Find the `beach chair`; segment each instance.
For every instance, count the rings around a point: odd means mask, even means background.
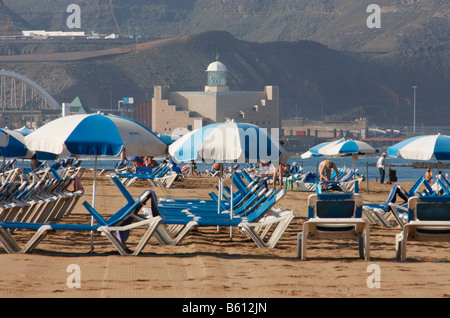
[[[12,159],[5,162],[0,165],[0,175],[2,178],[2,183],[8,182],[9,178],[10,180],[10,176],[14,171],[15,173],[14,178],[18,173],[16,167],[15,169],[15,165],[17,161],[16,159]]]
[[[147,180],[152,186],[161,187],[170,187],[170,186],[176,177],[170,180],[169,178],[164,179],[165,176],[168,177],[172,164],[161,164],[154,169],[147,167],[140,167],[136,168],[136,172],[120,173],[112,174],[107,176],[112,182],[112,176],[118,176],[126,187],[128,187],[136,181],[139,180]]]
[[[418,193],[420,188],[426,181],[424,177],[422,176],[418,178],[418,179],[412,187],[407,191],[402,187],[399,185],[398,184],[398,189],[402,192],[404,196],[408,198],[413,197]]]
[[[376,204],[378,203],[371,203],[363,204],[363,210],[365,218],[369,220],[371,223],[388,227],[392,227],[391,222],[393,219],[397,224],[398,226],[402,226],[401,216],[399,214],[407,211],[406,202],[407,204],[408,197],[405,196],[403,191],[400,190],[398,185],[394,185],[391,189],[387,199],[384,203]],[[399,197],[405,201],[401,204],[397,203],[397,197]]]
[[[324,239],[328,240],[333,239],[349,239],[358,241],[360,258],[370,259],[370,229],[369,224],[362,217],[362,211],[363,199],[360,194],[343,194],[339,193],[333,194],[319,194],[310,195],[308,198],[308,220],[304,223],[302,232],[298,233],[297,238],[297,258],[306,259],[307,241],[313,239]]]
[[[2,207],[0,220],[19,222],[42,222],[58,220],[70,214],[78,201],[85,192],[77,178],[66,178],[58,180],[41,180],[37,182],[24,182],[19,189],[10,194],[7,200],[2,201]],[[74,191],[69,191],[68,187],[75,182]]]
[[[318,186],[323,187],[327,186],[327,182],[319,182],[319,176],[314,173],[309,172],[296,179],[295,183],[297,187],[297,190],[307,192],[315,192]],[[354,191],[354,185],[341,185],[342,182],[349,182],[348,180],[353,176],[356,171],[349,169],[338,169],[338,181],[333,181],[329,182],[329,190],[337,190],[349,193]],[[335,180],[336,173],[333,169],[331,176],[331,180]]]
[[[238,190],[233,195],[233,201],[231,201],[231,196],[219,200],[219,196],[213,192],[209,193],[210,199],[193,199],[161,198],[158,202],[158,207],[165,210],[172,209],[177,211],[182,210],[207,211],[217,213],[219,203],[220,205],[220,211],[227,211],[231,210],[231,203],[233,204],[234,214],[239,213],[240,210],[244,208],[257,197],[263,194],[267,188],[262,184],[254,182],[248,185],[240,184],[240,179],[234,175],[233,180]]]
[[[269,196],[260,197],[240,213],[233,214],[233,218],[226,210],[222,213],[218,214],[217,209],[209,211],[203,211],[183,209],[178,208],[176,211],[159,209],[158,205],[154,205],[150,208],[145,209],[144,214],[150,214],[148,217],[152,218],[155,213],[162,216],[163,219],[155,231],[154,236],[161,245],[177,245],[194,227],[203,226],[233,226],[237,227],[260,247],[271,248],[275,246],[287,227],[295,216],[295,211],[271,208],[285,195],[286,191],[280,189],[272,192]],[[116,180],[114,182],[127,200],[133,200],[131,195],[120,181]],[[176,232],[171,232],[167,230],[171,225],[176,225]],[[153,191],[154,200],[151,202],[157,202],[156,195]]]
[[[396,235],[396,257],[402,261],[406,261],[407,241],[417,241],[450,242],[450,196],[419,196],[408,199],[408,223],[404,225],[402,232]]]
[[[177,172],[168,170],[170,171],[165,172],[162,176],[157,176],[152,180],[154,184],[155,184],[160,187],[166,188],[170,188],[174,181],[178,178],[179,174]]]
[[[408,199],[417,195],[422,195],[419,191],[422,186],[425,186],[425,190],[427,194],[431,193],[435,193],[423,176],[422,175],[408,191],[407,191],[399,185],[394,185],[391,189],[390,193],[385,203],[379,204],[363,204],[363,210],[366,218],[373,223],[387,227],[392,227],[391,223],[392,219],[396,223],[398,227],[402,228],[405,222],[405,215],[408,209],[407,206]],[[404,201],[400,204],[395,201],[398,196]]]
[[[10,220],[14,219],[16,215],[22,208],[23,204],[19,198],[23,192],[27,190],[30,183],[28,181],[21,183],[11,183],[3,184],[2,188],[2,192],[0,204],[0,220]]]
[[[441,176],[441,177],[437,179],[435,183],[431,186],[431,189],[435,195],[450,195],[450,186],[448,182],[445,178]]]
[[[98,223],[97,225],[83,224],[38,223],[12,222],[0,221],[0,242],[8,253],[25,253],[30,252],[42,241],[49,231],[96,231],[104,233],[121,255],[138,255],[145,246],[162,219],[160,215],[153,214],[152,217],[147,219],[139,216],[140,210],[152,196],[152,191],[146,191],[136,200],[128,200],[125,205],[108,219],[104,219],[90,204],[85,201],[83,205]],[[147,229],[134,251],[130,251],[123,241],[116,235],[115,231],[126,232],[141,226],[146,227]],[[19,229],[36,231],[35,235],[27,242],[23,248],[20,248],[9,231]],[[131,222],[136,219],[138,222]]]
[[[214,226],[237,227],[257,244],[258,247],[265,248],[271,248],[275,247],[281,236],[295,216],[295,212],[288,210],[277,209],[272,210],[273,205],[285,194],[285,190],[279,190],[279,192],[275,192],[267,198],[264,198],[263,203],[258,202],[246,211],[247,214],[241,216],[235,215],[231,218],[229,214],[216,214],[212,213],[204,214],[194,212],[185,216],[180,213],[178,215],[161,212],[164,218],[162,225],[175,224],[184,226],[176,234],[167,232],[164,226],[159,226],[155,233],[155,236],[161,245],[176,245],[183,239],[192,228],[203,226]],[[269,228],[274,228],[269,233]]]

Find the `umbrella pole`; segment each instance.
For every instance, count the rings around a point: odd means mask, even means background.
[[[231,189],[230,193],[231,197],[230,201],[231,205],[230,214],[230,219],[234,218],[233,217],[233,184],[234,170],[234,166],[232,162],[231,165],[231,172],[232,170],[231,179],[231,184],[230,189]],[[230,225],[230,238],[232,241],[232,228]]]
[[[97,168],[97,156],[95,156],[94,171],[93,189],[92,200],[92,207],[95,208],[96,187]],[[91,246],[90,253],[93,253],[94,251],[93,240],[93,236],[94,232],[92,230],[91,233]],[[95,225],[94,224],[94,219],[92,215],[91,217],[91,226]]]
[[[22,159],[22,169],[21,178],[21,182],[24,182],[24,159]]]
[[[220,169],[219,176],[219,188],[218,192],[219,196],[218,201],[218,214],[220,214],[220,206],[222,198],[223,184],[223,163],[220,163],[219,166],[219,171]],[[219,226],[217,226],[217,231],[219,231]]]
[[[369,177],[368,173],[369,169],[369,165],[367,161],[366,164],[366,179],[367,193],[369,193]]]

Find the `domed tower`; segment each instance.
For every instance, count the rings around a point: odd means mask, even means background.
[[[227,91],[230,89],[227,85],[227,70],[226,66],[222,63],[218,61],[218,56],[215,62],[211,63],[208,67],[206,71],[207,75],[207,84],[205,87],[205,92],[220,92]]]

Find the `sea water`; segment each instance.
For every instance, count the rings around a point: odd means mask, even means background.
[[[364,157],[360,156],[359,160],[352,161],[351,157],[341,158],[329,158],[340,168],[352,168],[357,169],[357,174],[368,176],[370,181],[374,181],[375,178],[379,179],[379,173],[376,164],[378,157]],[[387,157],[385,161],[386,167],[386,172],[385,181],[387,181],[387,165],[391,165],[391,169],[396,170],[396,175],[399,182],[415,182],[419,177],[424,175],[426,168],[414,168],[408,165],[419,161]],[[290,157],[288,164],[296,163],[303,168],[303,173],[312,172],[317,174],[317,167],[324,158],[315,158],[303,159],[299,157]],[[106,158],[99,157],[97,164],[97,170],[107,169],[113,172],[115,164],[121,159],[108,157]],[[82,162],[81,166],[87,169],[93,169],[96,161],[92,158],[81,158]],[[202,162],[197,164],[197,172],[211,170],[211,163],[206,163]],[[30,162],[25,159],[24,168],[30,168]],[[241,169],[249,166],[245,163],[238,163]],[[450,169],[440,169],[444,174],[450,173]],[[16,168],[22,166],[21,160],[17,160]],[[432,169],[434,177],[437,173],[437,169]],[[179,168],[183,166],[187,163],[178,163]],[[225,162],[224,167],[229,167],[232,165]],[[430,160],[429,163],[436,163],[436,160]],[[53,161],[48,161],[47,166],[51,165]]]

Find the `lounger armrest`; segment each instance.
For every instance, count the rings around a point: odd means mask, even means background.
[[[112,174],[111,177],[111,179],[113,182],[121,192],[125,198],[128,202],[128,203],[132,204],[136,201],[134,199],[124,185],[122,184],[117,176],[118,175]]]
[[[107,226],[108,225],[106,221],[87,201],[85,201],[84,200],[83,205],[88,211],[95,219],[99,224],[103,226]]]
[[[413,226],[417,226],[419,227],[426,226],[424,227],[428,226],[445,227],[449,227],[450,229],[450,221],[410,221],[410,222],[406,224],[406,225],[410,227]]]

